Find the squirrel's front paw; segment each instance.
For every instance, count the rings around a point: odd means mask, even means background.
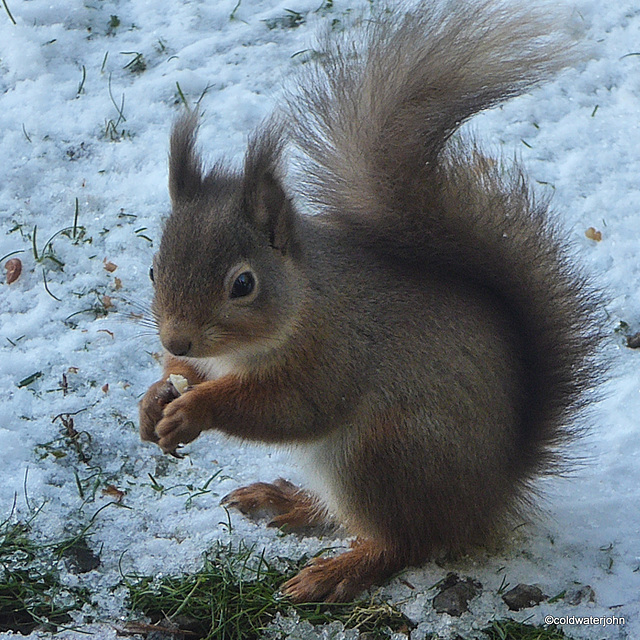
[[[162,417],[155,428],[158,444],[165,453],[173,453],[179,445],[189,443],[198,437],[204,427],[202,408],[196,393],[192,390],[187,392],[164,407]]]
[[[164,408],[171,402],[179,396],[179,394],[171,383],[165,380],[161,380],[151,385],[140,402],[139,409],[139,423],[141,439],[145,441],[158,442],[158,437],[155,430],[158,423],[161,420]]]

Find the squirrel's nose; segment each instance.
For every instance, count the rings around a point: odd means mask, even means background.
[[[173,336],[163,340],[163,345],[172,355],[179,356],[187,356],[191,350],[192,344],[189,338],[178,336]]]

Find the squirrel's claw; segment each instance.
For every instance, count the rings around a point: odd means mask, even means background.
[[[197,438],[202,430],[202,423],[197,404],[192,401],[194,393],[186,393],[165,406],[161,419],[156,426],[156,434],[158,438],[158,446],[166,453],[173,455],[181,444],[187,444]]]
[[[273,483],[257,482],[247,486],[236,489],[222,498],[221,505],[237,509],[245,515],[254,514],[260,510],[271,511],[277,514],[285,513],[291,509],[293,496],[300,490],[291,483],[283,479],[278,479]]]
[[[383,547],[370,540],[357,540],[350,550],[332,558],[316,557],[295,576],[282,585],[280,593],[295,603],[312,602],[344,602],[352,600],[358,593],[389,576],[403,566],[402,561]]]
[[[269,515],[271,518],[267,526],[282,529],[286,531],[302,531],[312,527],[327,526],[331,525],[327,515],[315,496],[304,491],[285,479],[280,478],[271,483],[258,482],[236,489],[221,499],[221,506],[238,509],[243,515],[254,516]]]
[[[191,400],[191,394],[186,394],[174,400],[169,404],[165,406],[162,417],[156,426],[155,431],[158,438],[157,443],[165,453],[175,455],[176,451],[181,444],[186,444],[196,439],[202,430],[202,424],[197,406]]]
[[[335,603],[351,601],[367,584],[361,584],[358,580],[340,573],[338,569],[341,563],[339,558],[316,558],[295,576],[283,584],[280,590],[282,595],[295,603],[322,602]]]
[[[173,401],[178,395],[173,386],[165,380],[160,380],[153,384],[148,390],[140,402],[139,409],[139,413],[140,435],[142,440],[157,443],[159,438],[156,432],[156,426],[162,417],[163,411],[165,406]]]

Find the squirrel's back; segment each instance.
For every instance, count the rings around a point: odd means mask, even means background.
[[[520,471],[523,482],[538,474],[557,469],[562,460],[561,447],[579,431],[574,415],[599,375],[594,356],[600,338],[593,317],[597,301],[573,262],[546,202],[535,198],[519,166],[504,167],[502,162],[485,156],[472,140],[452,136],[471,115],[522,93],[570,62],[573,44],[554,22],[558,17],[494,0],[474,2],[422,2],[412,12],[387,11],[364,27],[355,41],[328,36],[314,71],[290,97],[293,137],[304,155],[298,178],[307,199],[360,248],[396,265],[440,273],[486,292],[520,334],[520,358],[524,373],[521,390],[524,400],[520,433]]]

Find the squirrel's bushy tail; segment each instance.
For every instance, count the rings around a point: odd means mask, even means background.
[[[506,172],[472,145],[450,137],[463,122],[477,112],[522,92],[567,64],[573,45],[554,25],[554,19],[495,0],[458,1],[421,2],[409,13],[387,12],[364,27],[356,45],[345,38],[328,36],[318,64],[290,101],[294,135],[305,157],[300,178],[311,201],[369,250],[417,269],[442,269],[483,286],[509,314],[521,337],[520,354],[527,372],[519,479],[524,481],[558,463],[557,447],[572,434],[570,419],[593,381],[593,354],[597,338],[591,318],[593,304],[568,258],[544,203],[535,202],[518,168]]]
[[[290,100],[295,122],[294,134],[311,162],[304,168],[308,191],[319,203],[352,221],[362,214],[368,227],[376,216],[388,217],[388,207],[396,208],[398,194],[403,195],[419,175],[417,189],[423,189],[422,178],[438,167],[441,152],[452,133],[471,115],[519,94],[565,65],[572,47],[568,38],[556,28],[553,15],[536,14],[500,0],[423,0],[409,11],[403,2],[344,34],[328,34],[320,45],[318,63]]]

